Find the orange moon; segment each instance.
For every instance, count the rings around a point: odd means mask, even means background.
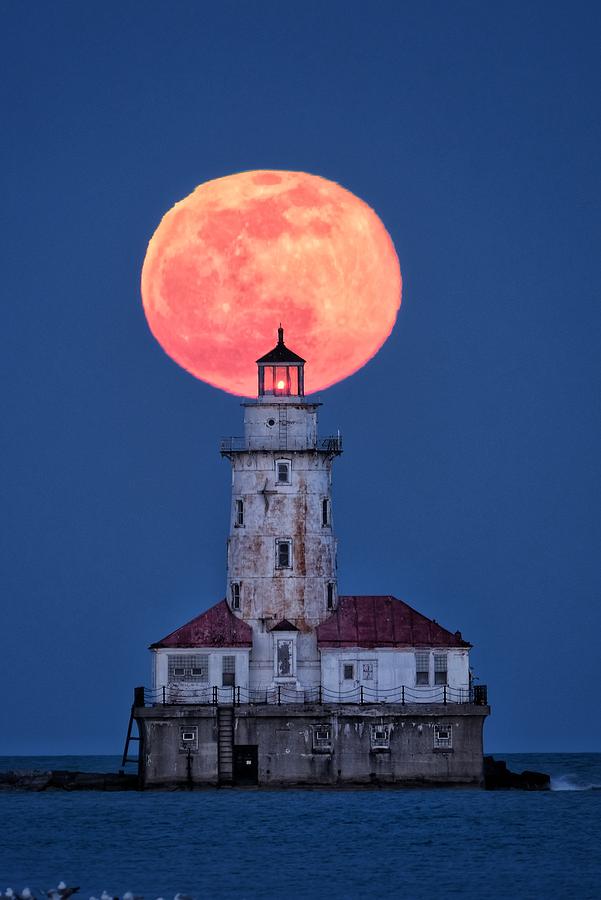
[[[279,322],[284,326],[286,344],[306,360],[306,392],[321,391],[357,371],[379,350],[393,328],[401,300],[401,272],[393,243],[380,219],[366,203],[336,183],[309,173],[258,169],[205,182],[167,212],[150,241],[142,270],[142,299],[149,327],[167,354],[194,376],[227,392],[247,397],[257,396],[255,360],[275,346]]]

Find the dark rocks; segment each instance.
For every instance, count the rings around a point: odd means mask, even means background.
[[[34,791],[59,790],[72,791],[89,790],[112,791],[135,790],[139,789],[139,780],[137,775],[120,773],[92,773],[56,770],[47,772],[25,771],[16,771],[0,772],[0,791],[13,790]]]
[[[531,791],[550,790],[550,776],[546,774],[527,770],[520,773],[510,772],[504,760],[496,760],[491,756],[484,756],[484,785],[487,790],[517,789]]]

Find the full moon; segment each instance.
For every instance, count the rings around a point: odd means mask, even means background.
[[[255,360],[275,346],[280,321],[284,328],[286,344],[306,360],[306,391],[315,393],[353,374],[375,355],[392,331],[401,300],[401,272],[393,243],[378,215],[363,201],[338,184],[318,176],[300,172],[261,170],[236,174],[203,183],[166,213],[149,243],[142,271],[142,299],[150,330],[168,355],[195,377],[233,394],[250,397],[257,393]]]

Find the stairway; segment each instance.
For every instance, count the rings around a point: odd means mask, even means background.
[[[219,706],[217,710],[218,742],[218,778],[220,784],[233,784],[233,707],[223,707]]]

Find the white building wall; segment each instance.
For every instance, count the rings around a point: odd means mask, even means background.
[[[235,685],[245,691],[250,687],[249,668],[250,649],[238,648],[196,648],[161,648],[153,650],[153,689],[158,703],[162,698],[162,692],[164,687],[166,700],[177,696],[178,702],[192,702],[196,699],[209,702],[213,687],[223,688],[223,656],[235,656]],[[170,656],[197,656],[208,655],[208,680],[204,681],[169,680],[168,661]]]
[[[416,685],[416,665],[415,650],[411,648],[405,649],[379,648],[374,649],[354,648],[345,649],[323,648],[321,652],[321,680],[325,691],[333,696],[338,695],[342,701],[360,695],[360,690],[363,685],[365,699],[388,699],[392,702],[393,698],[403,686],[408,689],[407,699],[417,702],[432,702],[437,694],[443,695],[443,685],[435,685],[434,654],[445,653],[447,658],[447,683],[449,699],[458,699],[460,693],[469,691],[469,653],[467,649],[434,648],[429,650],[430,658],[429,685]],[[344,663],[352,664],[354,668],[354,678],[345,680]]]

